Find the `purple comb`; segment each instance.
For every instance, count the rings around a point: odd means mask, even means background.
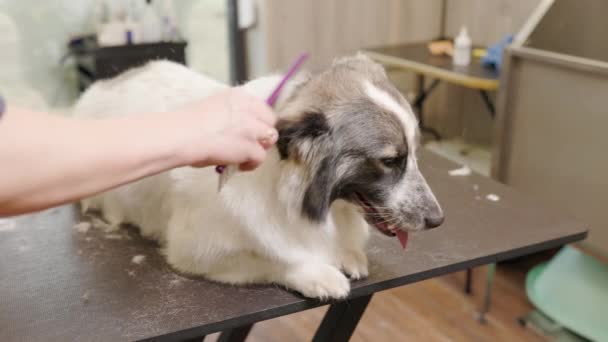
[[[308,57],[308,53],[302,53],[297,59],[290,67],[285,75],[279,84],[270,96],[266,101],[267,105],[273,106],[278,98],[280,92],[288,80],[292,78],[300,67],[305,61]]]
[[[309,55],[306,53],[302,53],[290,67],[287,72],[278,85],[274,90],[270,96],[266,101],[269,106],[273,106],[278,98],[281,91],[287,81],[293,77],[300,67],[305,61]],[[222,174],[226,167],[225,165],[218,165],[215,169],[217,173]]]

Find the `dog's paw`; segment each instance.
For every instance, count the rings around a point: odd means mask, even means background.
[[[106,222],[106,220],[104,220],[98,217],[93,217],[91,220],[92,226],[96,229],[102,230],[105,233],[110,233],[118,231],[120,227],[120,222],[118,221],[114,221]]]
[[[307,264],[305,265],[299,265],[294,269],[290,270],[286,280],[287,287],[299,292],[306,297],[317,298],[322,300],[333,299],[341,299],[346,297],[350,290],[350,284],[348,279],[337,268],[330,265],[322,264]]]
[[[368,276],[368,261],[365,252],[361,251],[350,250],[342,253],[339,258],[338,261],[343,272],[347,274],[350,278],[355,280],[364,278]]]

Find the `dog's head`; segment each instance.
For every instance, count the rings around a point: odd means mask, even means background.
[[[281,117],[278,123],[279,137],[277,146],[281,160],[293,170],[298,170],[305,183],[300,196],[302,214],[317,223],[326,219],[332,202],[337,199],[342,199],[360,206],[367,221],[385,235],[393,235],[396,230],[413,231],[438,227],[443,221],[443,213],[435,197],[418,168],[416,154],[418,139],[417,121],[408,103],[389,81],[383,68],[361,54],[338,60],[326,71],[301,83],[280,106]]]

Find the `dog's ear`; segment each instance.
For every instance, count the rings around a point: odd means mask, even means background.
[[[304,195],[302,203],[302,213],[312,221],[315,222],[323,222],[328,214],[331,203],[332,191],[334,180],[335,171],[331,156],[323,158],[317,168]]]
[[[282,160],[289,159],[297,161],[302,161],[309,157],[311,150],[315,148],[314,143],[318,139],[329,136],[332,132],[324,114],[316,112],[307,112],[300,116],[294,120],[284,119],[278,121],[276,126],[279,133],[279,137],[277,143],[277,147]]]
[[[359,51],[356,55],[344,57],[334,60],[333,67],[338,68],[345,68],[359,72],[366,76],[368,79],[379,81],[377,82],[385,81],[387,77],[384,67],[380,64],[374,61],[368,56]]]
[[[279,134],[277,146],[281,159],[293,161],[306,169],[307,179],[303,181],[309,183],[302,199],[302,214],[314,222],[321,222],[327,217],[331,200],[331,186],[334,176],[332,159],[331,129],[324,114],[316,112],[308,112],[293,120],[282,120],[278,122],[277,127]]]

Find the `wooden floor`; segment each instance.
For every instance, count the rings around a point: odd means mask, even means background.
[[[464,276],[462,272],[430,280],[375,294],[352,338],[352,342],[377,341],[546,341],[535,333],[520,326],[517,322],[516,318],[529,312],[532,308],[526,297],[524,286],[525,273],[529,266],[517,262],[499,266],[496,276],[491,310],[485,325],[478,324],[475,317],[483,296],[486,268],[482,267],[475,270],[473,292],[472,296],[463,293]],[[328,307],[322,307],[311,310],[262,322],[255,325],[247,341],[264,342],[309,341]],[[210,336],[204,341],[215,341],[218,336]]]

